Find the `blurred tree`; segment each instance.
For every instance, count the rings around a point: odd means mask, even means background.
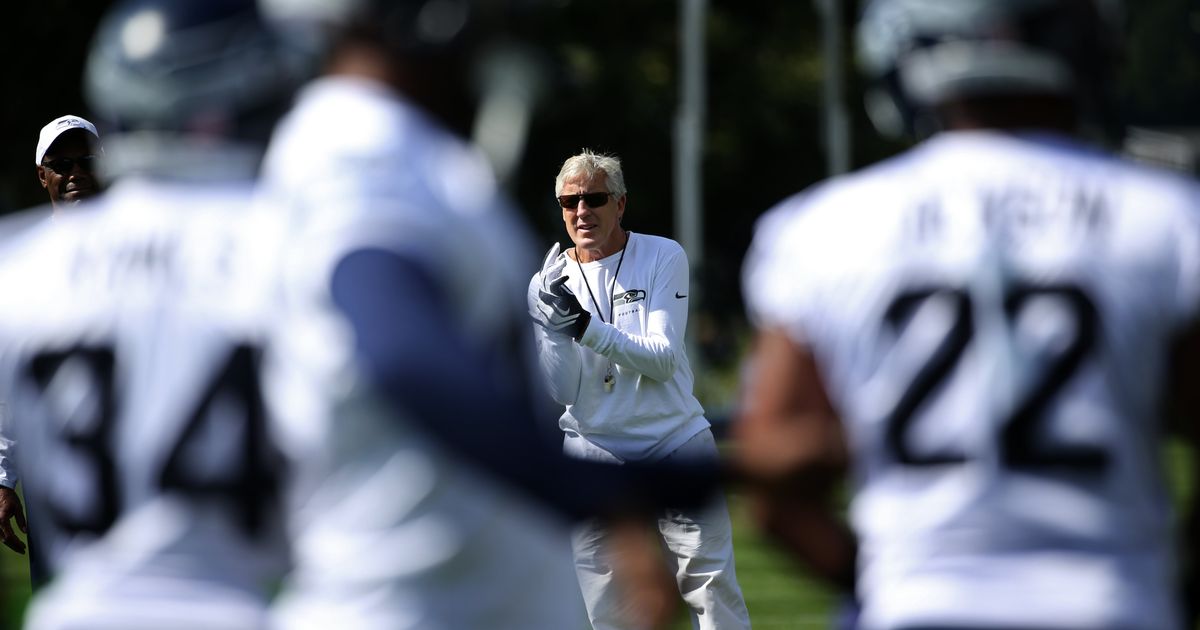
[[[1119,89],[1126,122],[1146,126],[1193,127],[1200,125],[1200,2],[1196,0],[1156,0],[1127,3],[1128,33]]]
[[[68,112],[89,117],[81,95],[81,78],[87,48],[100,16],[112,2],[108,0],[75,1],[71,0],[45,0],[35,3],[18,2],[6,5],[5,16],[0,22],[0,57],[4,65],[0,80],[7,95],[0,107],[0,136],[6,140],[0,152],[0,214],[48,201],[38,182],[32,159],[40,128],[53,119]]]
[[[819,90],[822,70],[817,54],[820,39],[811,3],[752,0],[734,2],[711,1],[708,23],[708,95],[704,195],[707,259],[691,261],[705,285],[703,311],[714,320],[695,324],[713,332],[708,347],[718,360],[733,358],[727,319],[741,317],[738,271],[755,217],[769,206],[823,176],[823,160],[818,131]],[[621,155],[630,192],[625,226],[635,231],[673,235],[672,134],[677,105],[678,1],[659,1],[567,2],[556,17],[559,26],[547,30],[540,41],[552,54],[560,74],[554,94],[536,122],[517,194],[545,239],[565,240],[559,211],[552,198],[553,179],[562,160],[584,147]]]
[[[693,261],[705,286],[702,308],[709,320],[696,324],[714,331],[715,360],[730,357],[728,333],[741,319],[739,273],[754,221],[766,208],[825,177],[820,131],[821,31],[814,1],[709,0],[707,43],[708,93],[704,189],[706,260]],[[555,8],[535,23],[524,24],[555,69],[547,101],[539,110],[514,192],[543,240],[566,240],[551,183],[563,159],[584,147],[618,154],[624,159],[630,196],[626,226],[638,232],[673,234],[672,137],[678,94],[679,0],[545,0]],[[2,79],[6,93],[0,123],[6,143],[0,150],[0,213],[45,201],[29,159],[41,125],[62,113],[88,114],[79,92],[87,45],[98,18],[112,1],[45,0],[38,3],[13,3],[0,26],[0,54],[6,63]],[[1125,64],[1119,85],[1121,105],[1129,121],[1142,125],[1196,126],[1200,109],[1200,0],[1148,0],[1126,3],[1129,23]],[[880,139],[867,122],[861,107],[861,82],[849,63],[847,98],[852,115],[853,163],[858,168],[904,148]],[[853,61],[853,27],[861,0],[847,3],[843,25],[847,59]]]
[[[705,286],[699,329],[712,363],[734,359],[732,332],[741,327],[740,267],[756,218],[770,206],[825,177],[821,132],[820,91],[823,78],[820,21],[813,2],[779,2],[771,0],[710,0],[707,40],[708,90],[704,192],[706,260],[692,262]],[[677,106],[678,0],[609,1],[563,0],[538,39],[559,71],[549,103],[539,113],[516,194],[543,238],[565,240],[559,211],[552,198],[552,181],[562,160],[584,147],[617,153],[624,159],[630,198],[626,226],[636,231],[672,235],[672,129]],[[1129,18],[1127,61],[1120,80],[1120,101],[1129,121],[1142,124],[1196,125],[1200,95],[1200,8],[1195,0],[1151,0],[1127,3]],[[854,69],[854,27],[860,2],[851,2],[842,15],[848,72],[847,104],[852,113],[853,165],[859,168],[900,151],[905,144],[885,141],[874,132],[861,107],[863,84]]]

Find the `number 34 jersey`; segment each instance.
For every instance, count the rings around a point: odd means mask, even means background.
[[[1170,511],[1161,471],[1162,408],[1168,351],[1175,335],[1196,317],[1200,299],[1200,193],[1191,183],[1111,158],[1054,137],[952,131],[936,136],[905,155],[787,200],[760,221],[745,272],[747,300],[757,327],[782,329],[815,355],[826,388],[846,427],[858,483],[849,514],[861,542],[859,587],[866,627],[981,623],[999,626],[1165,628],[1175,627]]]
[[[275,314],[272,267],[282,235],[277,212],[255,210],[249,183],[228,188],[160,185],[131,181],[117,184],[95,204],[26,226],[4,222],[0,257],[0,395],[6,403],[3,436],[15,440],[10,454],[25,487],[35,574],[51,580],[30,623],[38,627],[70,626],[70,616],[113,627],[252,627],[261,623],[267,597],[285,566],[284,540],[276,498],[279,481],[258,379],[260,343]]]

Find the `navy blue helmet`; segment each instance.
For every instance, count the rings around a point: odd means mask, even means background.
[[[857,31],[861,65],[874,85],[867,98],[867,110],[878,129],[889,136],[906,132],[920,136],[936,128],[933,109],[947,100],[1018,94],[1047,94],[1073,97],[1084,117],[1103,118],[1108,116],[1113,69],[1119,46],[1119,4],[1108,0],[872,0],[865,9]]]
[[[255,0],[132,0],[118,4],[105,17],[94,40],[86,67],[85,94],[93,113],[113,132],[147,131],[265,140],[270,128],[289,103],[305,72],[300,59],[261,17]]]

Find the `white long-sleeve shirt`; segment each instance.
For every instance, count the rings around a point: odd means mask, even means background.
[[[568,277],[566,284],[593,318],[578,344],[568,336],[535,326],[541,367],[553,399],[567,407],[559,420],[560,429],[576,433],[624,460],[654,460],[666,456],[709,425],[693,392],[694,378],[685,351],[684,339],[688,313],[689,271],[686,253],[677,242],[661,237],[630,233],[625,250],[595,262],[577,263],[569,257],[563,275]],[[611,362],[615,385],[607,392],[603,381]],[[530,283],[541,286],[540,272]]]

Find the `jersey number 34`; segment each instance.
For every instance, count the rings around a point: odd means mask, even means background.
[[[161,419],[173,426],[181,426],[150,486],[161,493],[179,493],[196,499],[222,501],[233,510],[239,525],[248,536],[258,535],[278,490],[276,460],[267,443],[265,412],[258,375],[258,352],[248,345],[235,346],[203,386],[183,418]],[[93,507],[87,510],[70,510],[50,500],[47,514],[64,532],[102,534],[114,524],[122,509],[121,463],[114,454],[113,441],[117,419],[123,417],[122,401],[115,386],[116,358],[111,348],[91,346],[37,354],[28,364],[26,374],[57,428],[55,437],[78,461],[96,486],[87,495]],[[193,463],[214,454],[198,452],[199,436],[217,409],[239,408],[240,440],[232,442],[233,453],[222,453],[222,461],[230,462],[220,475],[198,474]],[[83,389],[59,385],[59,376],[65,382],[86,384]]]

